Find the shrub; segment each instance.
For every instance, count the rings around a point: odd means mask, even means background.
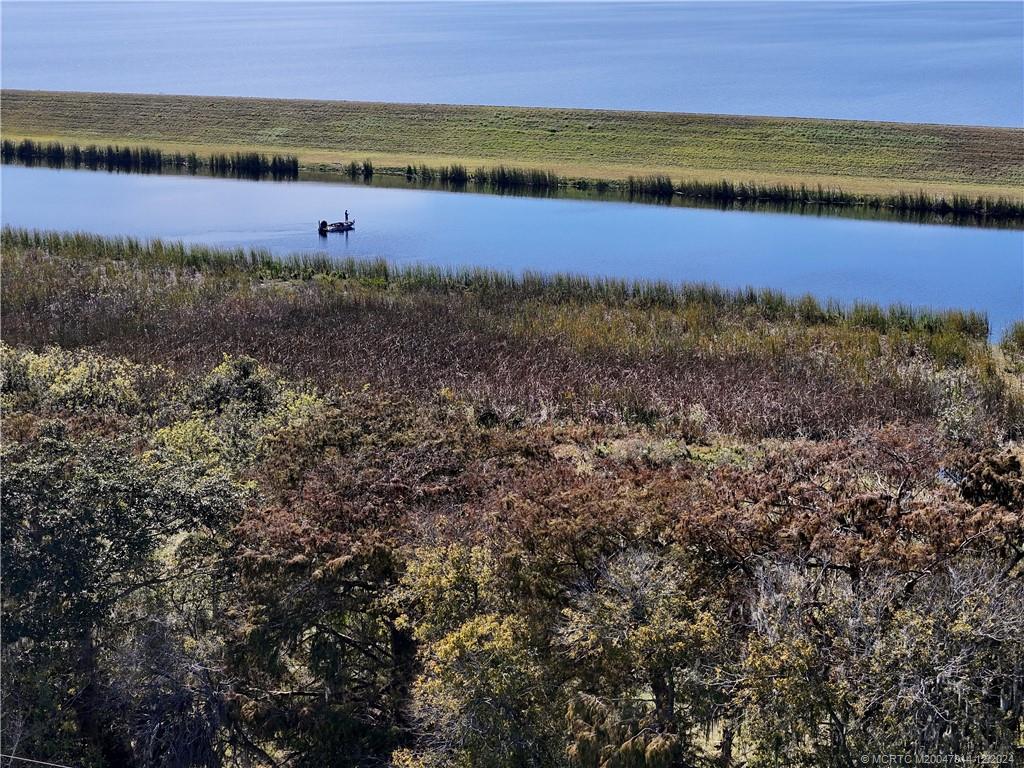
[[[1024,319],[1013,323],[1003,332],[1000,343],[1001,347],[1006,354],[1016,357],[1024,357]]]
[[[211,428],[208,421],[195,418],[191,418],[157,430],[153,435],[152,442],[156,450],[168,452],[174,460],[192,463],[214,465],[219,462],[223,448],[222,442]]]
[[[254,359],[246,356],[232,356],[225,354],[223,360],[206,378],[201,385],[199,398],[204,406],[215,413],[221,413],[229,404],[237,404],[251,409],[258,414],[265,414],[275,405],[280,387],[280,382]]]
[[[160,372],[158,368],[137,365],[120,358],[111,358],[82,351],[68,351],[52,348],[40,353],[14,349],[5,345],[2,354],[3,376],[3,391],[7,394],[23,394],[38,402],[40,406],[70,411],[109,410],[128,413],[137,410],[141,404],[140,389]]]
[[[941,390],[939,402],[938,419],[939,429],[946,438],[955,444],[972,445],[981,442],[987,422],[981,403],[979,387],[965,370],[946,371],[939,375],[938,379]]]

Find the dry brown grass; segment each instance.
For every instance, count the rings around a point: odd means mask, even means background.
[[[270,363],[293,378],[310,379],[326,388],[371,389],[431,402],[446,392],[458,393],[479,408],[516,421],[559,418],[670,424],[698,421],[743,438],[835,435],[861,424],[935,419],[943,376],[962,367],[987,386],[993,415],[1015,431],[1019,408],[993,375],[984,321],[961,313],[918,314],[857,305],[849,310],[824,309],[808,298],[791,302],[773,293],[726,292],[702,286],[672,288],[653,284],[633,292],[616,283],[554,277],[516,281],[488,272],[393,271],[376,262],[274,261],[269,256],[76,235],[38,234],[4,229],[3,338],[9,344],[91,349],[192,372],[215,366],[224,353],[249,356]]]

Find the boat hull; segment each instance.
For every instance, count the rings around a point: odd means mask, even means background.
[[[321,234],[325,234],[329,232],[346,232],[354,230],[355,220],[349,220],[349,221],[330,223],[323,221],[318,225],[318,230]]]

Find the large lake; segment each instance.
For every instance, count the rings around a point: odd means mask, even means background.
[[[767,213],[729,212],[615,202],[501,196],[317,182],[278,182],[46,169],[5,165],[0,168],[3,223],[16,226],[167,238],[218,245],[266,248],[278,254],[321,251],[340,256],[381,257],[398,263],[421,262],[455,266],[476,265],[515,272],[529,270],[714,283],[731,287],[773,287],[794,295],[809,293],[846,302],[859,299],[945,308],[972,308],[988,312],[994,337],[1012,321],[1024,318],[1024,231],[926,225]],[[321,218],[340,219],[346,207],[357,222],[356,232],[319,237],[314,225]]]
[[[581,107],[824,117],[1015,126],[1024,124],[1024,2],[915,2],[513,3],[506,2],[313,4],[286,2],[172,3],[14,2],[1,2],[3,87],[72,90]]]

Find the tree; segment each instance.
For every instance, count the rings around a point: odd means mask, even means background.
[[[715,667],[715,649],[721,645],[723,630],[718,617],[725,614],[715,597],[696,588],[693,575],[670,554],[646,550],[625,550],[608,561],[595,584],[581,588],[564,612],[559,642],[571,661],[581,695],[569,713],[569,726],[575,740],[571,752],[577,765],[596,768],[607,765],[656,766],[681,765],[694,754],[690,730],[697,722],[712,723],[720,716],[709,671]]]
[[[508,578],[487,548],[453,545],[417,548],[410,557],[395,598],[407,610],[401,621],[413,625],[422,667],[412,691],[411,710],[423,737],[413,765],[447,765],[488,768],[521,768],[550,765],[561,750],[557,729],[561,701],[544,648],[535,645],[529,619],[520,612]]]
[[[111,680],[100,664],[101,653],[112,645],[114,636],[146,619],[131,612],[130,607],[173,580],[190,578],[187,568],[164,570],[157,554],[177,538],[209,534],[226,527],[239,511],[238,495],[224,479],[191,473],[187,467],[169,471],[139,458],[122,440],[70,439],[61,421],[45,424],[35,442],[8,446],[3,453],[2,528],[5,688],[5,721],[17,720],[23,736],[14,744],[5,727],[4,751],[31,750],[33,756],[80,762],[83,754],[110,765],[126,764],[134,751],[111,690]]]

